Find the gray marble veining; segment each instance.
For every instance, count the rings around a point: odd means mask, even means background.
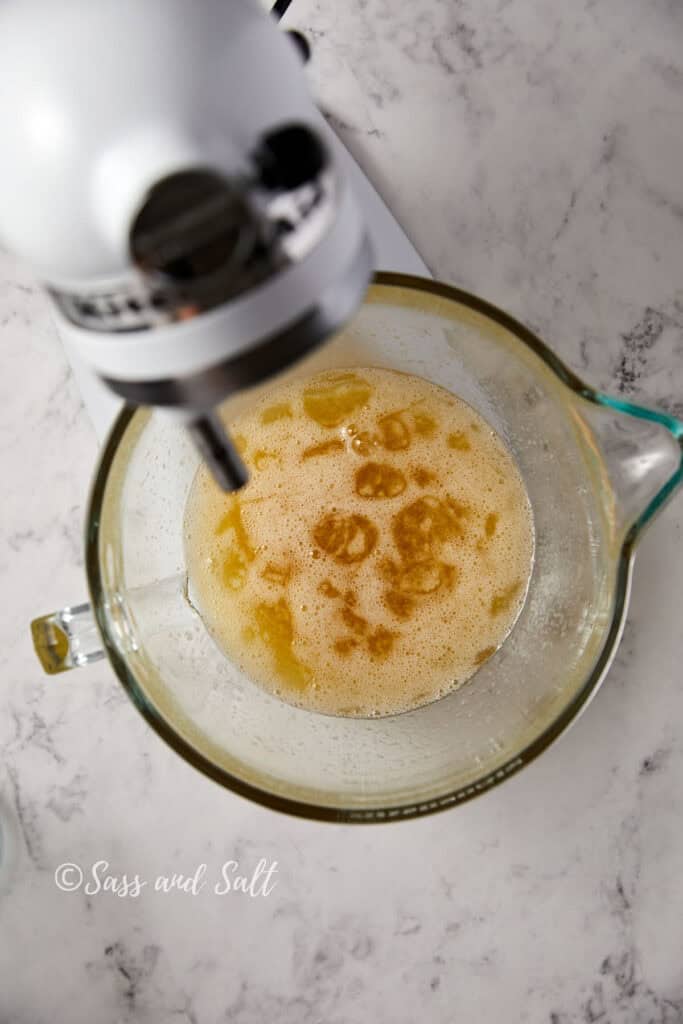
[[[278,816],[231,796],[195,773],[160,742],[130,705],[105,663],[71,676],[46,681],[33,658],[27,627],[31,617],[84,595],[81,536],[85,497],[97,446],[41,296],[25,270],[0,254],[0,454],[3,484],[0,561],[4,600],[0,634],[0,811],[12,827],[9,869],[0,883],[0,1023],[5,1024],[77,1024],[82,1021],[283,1024],[492,1020],[554,1024],[680,1024],[683,1020],[683,674],[679,600],[683,594],[682,505],[674,501],[641,542],[629,620],[615,666],[589,711],[562,741],[522,774],[477,801],[432,819],[368,829],[318,825]],[[324,110],[389,203],[435,275],[479,293],[531,324],[586,380],[619,394],[683,415],[683,6],[673,0],[552,5],[539,0],[415,0],[407,5],[381,0],[295,0],[286,21],[305,32],[314,46],[310,73]],[[56,888],[54,870],[67,861],[89,869],[104,860],[112,876],[190,875],[204,863],[209,884],[196,895],[144,889],[137,898]],[[277,885],[266,898],[213,891],[224,863],[234,861],[250,873],[262,858],[278,864]]]

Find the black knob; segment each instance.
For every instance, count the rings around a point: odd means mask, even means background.
[[[307,126],[294,124],[277,129],[264,137],[255,155],[262,184],[272,190],[280,189],[289,190],[297,188],[316,179],[327,165],[327,155],[325,147],[316,133]]]

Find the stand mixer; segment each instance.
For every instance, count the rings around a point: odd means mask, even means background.
[[[4,157],[0,174],[0,241],[29,264],[52,298],[58,330],[69,353],[88,366],[110,391],[133,404],[151,405],[183,421],[220,486],[230,492],[245,484],[248,473],[214,409],[230,394],[280,371],[335,333],[360,305],[373,270],[372,245],[345,168],[305,87],[300,50],[254,0],[65,0],[8,0],[0,11],[0,127]]]

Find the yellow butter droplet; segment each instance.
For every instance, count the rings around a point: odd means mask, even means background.
[[[293,651],[294,639],[294,625],[289,604],[283,597],[274,603],[260,602],[253,608],[256,635],[271,651],[277,673],[286,683],[298,689],[302,689],[311,681],[312,671],[298,659]]]
[[[292,409],[288,402],[273,404],[265,409],[261,415],[261,424],[267,425],[280,420],[288,418],[292,418]]]
[[[372,392],[372,388],[367,381],[354,373],[344,372],[330,374],[305,388],[303,394],[303,404],[306,415],[321,425],[329,428],[338,426],[355,410],[366,405]]]
[[[447,443],[448,447],[454,450],[468,451],[471,450],[471,445],[466,435],[463,431],[457,431],[449,434],[447,438]]]

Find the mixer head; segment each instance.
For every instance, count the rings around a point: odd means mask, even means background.
[[[61,336],[115,393],[132,403],[156,406],[184,421],[221,486],[231,490],[244,484],[247,473],[215,409],[226,397],[283,370],[339,329],[361,302],[373,268],[369,242],[352,193],[335,156],[323,140],[321,120],[305,88],[299,51],[258,4],[249,0],[168,0],[140,4],[138,0],[62,0],[10,0],[0,12],[0,63],[14,85],[14,96],[0,96],[0,125],[7,155],[0,170],[0,237],[31,264],[53,299]],[[35,40],[35,24],[43,25],[39,47]]]

